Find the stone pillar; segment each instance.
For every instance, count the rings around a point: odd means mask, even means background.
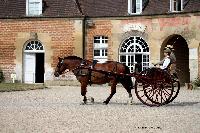
[[[190,81],[194,81],[195,79],[196,77],[197,79],[198,73],[198,48],[189,48],[189,62],[190,76]]]

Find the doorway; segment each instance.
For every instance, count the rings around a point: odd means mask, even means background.
[[[173,51],[176,57],[176,69],[178,70],[176,70],[181,84],[184,85],[184,83],[186,83],[190,82],[190,78],[189,63],[189,50],[188,45],[186,41],[181,35],[175,35],[177,34],[169,36],[168,36],[163,43],[161,49],[161,60],[164,56],[163,52],[165,47],[168,45],[172,45],[174,49],[174,51]]]
[[[45,73],[44,69],[45,61],[45,57],[44,48],[40,41],[36,40],[31,40],[25,45],[24,52],[23,68],[24,74],[23,79],[24,83],[44,83],[44,73]]]

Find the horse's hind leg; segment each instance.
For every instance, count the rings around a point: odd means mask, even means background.
[[[110,100],[116,92],[116,87],[117,83],[116,82],[112,82],[114,83],[111,83],[111,93],[107,99],[105,99],[107,100],[102,103],[107,104],[108,104]]]
[[[129,95],[129,100],[128,100],[128,104],[133,104],[133,97],[132,97],[132,94],[131,91],[133,87],[132,80],[124,80],[124,81],[120,81],[124,88],[125,88]],[[125,82],[125,81],[127,81]],[[128,82],[129,81],[129,82]]]

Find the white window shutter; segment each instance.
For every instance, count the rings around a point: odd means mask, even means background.
[[[132,9],[132,3],[131,5],[132,1],[133,0],[128,0],[128,13],[131,14],[132,12],[131,13]]]

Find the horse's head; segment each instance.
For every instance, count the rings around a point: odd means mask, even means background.
[[[61,58],[59,56],[58,60],[59,58],[59,61],[55,70],[54,75],[57,77],[63,73],[66,69],[70,69],[68,70],[70,71],[75,69],[82,64],[80,63],[83,62],[83,59],[79,57],[75,56],[67,56],[69,57]]]
[[[67,68],[68,70],[68,65],[66,63],[64,58],[60,58],[59,56],[58,60],[59,58],[59,61],[56,68],[54,73],[55,77],[57,77],[63,73]]]

